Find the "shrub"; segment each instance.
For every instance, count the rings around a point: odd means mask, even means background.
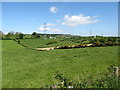
[[[53,44],[58,42],[55,41],[53,42],[49,42],[45,45],[48,45]]]
[[[101,75],[100,77],[96,78],[91,75],[85,78],[80,78],[80,80],[78,82],[72,81],[64,76],[63,74],[57,71],[54,75],[54,78],[58,80],[56,81],[60,82],[54,86],[57,86],[54,88],[66,88],[70,87],[77,88],[115,88],[117,89],[119,84],[118,79],[120,77],[120,74],[119,77],[116,77],[115,73],[114,72],[115,68],[114,67],[116,66],[112,65],[114,66],[109,67],[105,73],[100,73]]]
[[[97,41],[92,45],[97,46],[101,46],[103,44],[99,41]]]

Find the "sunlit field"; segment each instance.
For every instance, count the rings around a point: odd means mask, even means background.
[[[64,74],[64,76],[75,82],[79,81],[78,78],[78,77],[82,78],[84,77],[85,78],[91,75],[97,78],[97,77],[101,76],[106,72],[107,68],[111,66],[112,65],[117,65],[118,63],[118,46],[104,47],[88,47],[84,48],[66,49],[61,49],[46,51],[39,51],[27,49],[21,46],[16,42],[12,40],[3,40],[2,42],[3,48],[2,52],[3,58],[2,64],[3,78],[3,88],[35,88],[48,87],[51,85],[56,84],[59,82],[54,78],[54,74],[57,72]],[[41,41],[36,39],[32,39],[27,42],[27,40],[23,40],[20,42],[27,44],[32,47],[38,47],[42,44],[37,44],[42,42]]]

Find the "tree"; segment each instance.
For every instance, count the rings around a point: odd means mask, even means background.
[[[19,39],[19,32],[17,32],[15,33],[16,39]]]
[[[9,31],[11,32],[8,32],[7,36],[6,34],[6,39],[14,39],[15,32],[14,31]]]
[[[33,31],[32,36],[36,36],[37,34],[38,33],[34,32]]]
[[[23,39],[24,34],[20,33],[19,36],[20,39]]]
[[[16,32],[15,36],[16,34],[16,39],[23,39],[24,34],[23,34],[20,32]]]
[[[34,37],[39,38],[40,38],[40,35],[38,34]]]
[[[7,40],[8,38],[9,40],[11,36],[12,36],[10,32],[6,35]]]
[[[107,38],[100,38],[99,41],[103,43],[108,40],[105,39]]]
[[[14,35],[16,33],[14,31],[10,31],[9,33],[10,35]]]
[[[35,32],[33,32],[32,35],[34,38],[39,38],[40,36],[41,35]]]

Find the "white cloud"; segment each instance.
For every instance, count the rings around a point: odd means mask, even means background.
[[[63,32],[63,30],[54,28],[52,28],[48,31],[57,32]]]
[[[57,8],[54,6],[53,6],[49,8],[49,11],[53,13],[56,13],[57,12]]]
[[[55,26],[57,24],[48,23],[44,24],[47,26],[45,27]],[[44,25],[42,25],[39,27],[44,27]]]
[[[44,27],[41,27],[37,29],[43,31],[45,29],[46,31],[55,32],[63,32],[63,30],[54,28],[51,28],[47,27],[46,30]]]
[[[44,29],[49,31],[51,29],[49,28],[40,27],[39,29],[38,27],[38,30],[42,30],[43,32]]]
[[[55,26],[57,24],[47,23],[46,26]]]
[[[85,25],[86,24],[97,23],[99,21],[95,19],[96,17],[97,16],[90,17],[92,16],[85,16],[82,14],[74,16],[65,15],[64,18],[64,22],[62,22],[63,25],[72,26]]]

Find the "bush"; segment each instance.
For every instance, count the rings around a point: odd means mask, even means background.
[[[53,42],[49,42],[45,45],[48,45],[53,44],[58,42],[55,41]]]
[[[108,46],[113,46],[115,44],[111,41],[108,41],[104,43]]]
[[[118,78],[120,77],[120,75],[119,76],[119,77],[117,77],[116,76],[114,72],[115,68],[114,67],[116,66],[113,66],[109,67],[105,73],[101,73],[101,76],[97,78],[96,78],[91,75],[86,78],[80,78],[80,80],[78,82],[72,81],[64,76],[63,74],[57,71],[54,75],[54,78],[60,83],[56,84],[55,83],[56,88],[66,88],[70,87],[75,88],[116,88],[117,90],[119,83],[118,82]]]
[[[102,46],[102,43],[99,41],[97,41],[92,45],[97,46]]]

